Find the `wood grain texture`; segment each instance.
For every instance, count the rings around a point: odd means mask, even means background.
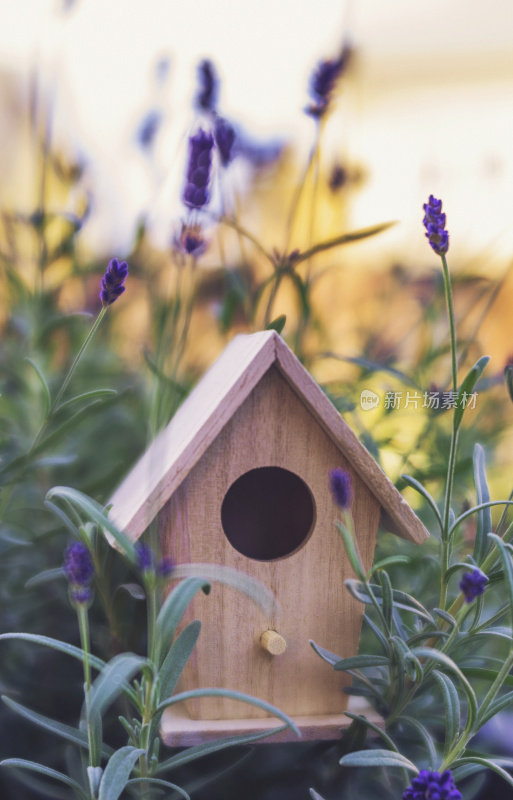
[[[233,720],[191,720],[183,704],[178,704],[164,712],[161,724],[161,736],[164,743],[171,747],[194,746],[204,742],[212,741],[220,737],[263,732],[280,726],[280,721],[275,718],[259,719],[251,717]],[[342,731],[351,724],[352,719],[342,714],[328,714],[307,717],[297,716],[293,719],[302,734],[300,739],[289,729],[257,741],[264,744],[269,743],[320,740],[333,740],[340,739]],[[372,722],[384,729],[384,720],[359,697],[350,697],[348,711],[357,714],[363,714]]]
[[[209,597],[197,596],[186,619],[197,618],[203,623],[200,638],[182,678],[180,689],[219,687],[242,691],[267,700],[291,715],[343,713],[348,699],[342,691],[346,678],[322,662],[309,645],[310,638],[342,658],[357,653],[363,607],[348,594],[343,580],[354,576],[334,524],[337,514],[329,489],[328,471],[338,465],[352,473],[354,484],[353,516],[360,550],[366,569],[371,565],[379,517],[379,503],[275,366],[270,368],[158,515],[163,552],[181,563],[203,561],[235,568],[256,577],[273,591],[281,609],[269,619],[254,603],[231,588],[214,584]],[[231,545],[223,530],[220,511],[225,495],[234,482],[248,470],[270,466],[293,470],[310,489],[315,502],[315,523],[310,536],[294,554],[274,561],[260,561],[244,556]],[[201,698],[188,703],[190,717],[208,719],[247,717],[247,708],[239,702],[216,698]],[[261,634],[268,629],[276,630],[287,642],[287,650],[277,658],[264,651],[260,644]],[[252,709],[252,717],[264,714]]]
[[[111,517],[115,524],[134,540],[142,534],[238,409],[246,400],[273,363],[327,434],[380,503],[382,522],[386,528],[407,539],[419,543],[429,536],[426,529],[306,370],[275,331],[265,331],[255,334],[237,336],[230,344],[183,404],[166,429],[162,431],[109,501],[112,506]]]

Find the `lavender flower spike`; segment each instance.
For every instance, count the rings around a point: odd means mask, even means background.
[[[87,603],[91,598],[90,584],[94,575],[94,567],[91,555],[86,545],[80,542],[76,542],[68,547],[65,552],[64,561],[64,572],[69,582],[72,599],[78,603]]]
[[[101,286],[100,297],[103,307],[110,305],[125,291],[124,283],[128,275],[128,265],[125,261],[119,262],[117,258],[113,258],[109,263],[101,282]]]
[[[351,45],[345,44],[339,57],[335,59],[321,61],[312,75],[310,82],[310,92],[313,102],[306,110],[309,115],[315,118],[319,118],[323,116],[328,109],[332,94],[338,80],[346,68],[353,53]]]
[[[480,569],[476,568],[472,572],[468,572],[464,574],[459,584],[459,587],[463,594],[467,603],[471,603],[474,599],[484,593],[487,584],[489,580],[488,578]]]
[[[428,798],[439,800],[462,800],[462,793],[456,788],[452,774],[450,770],[446,770],[442,773],[422,769],[412,781],[411,785],[405,790],[402,796],[402,800],[428,800]]]
[[[341,509],[348,509],[352,503],[353,495],[351,475],[347,472],[338,467],[330,471],[329,475],[330,479],[330,486],[334,501]]]
[[[212,160],[212,152],[214,141],[211,134],[199,129],[197,133],[189,138],[189,158],[186,175],[186,183],[183,194],[183,201],[188,207],[199,209],[206,205],[209,199],[208,190]]]
[[[427,203],[422,206],[425,213],[423,223],[426,229],[426,238],[428,238],[429,244],[437,255],[443,255],[448,251],[449,245],[449,233],[445,230],[446,218],[445,213],[442,213],[442,200],[436,198],[431,194]]]
[[[139,541],[135,546],[137,568],[142,572],[154,569],[154,555],[152,549],[147,545]]]
[[[236,136],[233,128],[227,120],[217,115],[214,131],[214,137],[222,166],[225,167],[230,163],[233,157],[232,151]]]
[[[197,107],[201,110],[208,112],[215,111],[217,99],[217,93],[218,83],[213,64],[210,60],[206,59],[199,64],[198,71],[198,76],[200,88],[195,101]]]

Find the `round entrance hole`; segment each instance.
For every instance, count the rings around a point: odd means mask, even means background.
[[[221,507],[221,518],[223,529],[231,545],[246,557],[263,561],[279,559],[292,554],[306,541],[313,528],[315,517],[315,506],[312,494],[306,483],[291,471],[278,467],[261,467],[246,472],[233,483],[226,494]]]

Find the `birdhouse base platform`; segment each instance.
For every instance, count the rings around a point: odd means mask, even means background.
[[[161,739],[169,747],[184,747],[193,746],[222,737],[266,732],[280,726],[281,722],[278,718],[248,718],[229,720],[192,720],[181,703],[164,712],[161,724]],[[289,728],[257,741],[264,743],[303,741],[328,741],[340,738],[340,732],[351,724],[352,719],[343,714],[337,714],[310,716],[296,716],[292,718],[301,732],[301,739]],[[348,706],[348,712],[364,716],[380,727],[384,727],[383,720],[362,698],[351,696]]]

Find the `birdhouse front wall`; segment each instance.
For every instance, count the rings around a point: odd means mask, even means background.
[[[221,687],[246,692],[276,705],[293,716],[342,713],[348,704],[343,690],[344,678],[321,661],[308,644],[310,639],[343,658],[357,653],[363,609],[345,590],[344,579],[354,577],[334,523],[339,513],[329,491],[329,470],[338,465],[352,473],[354,489],[353,514],[359,549],[366,569],[372,562],[380,510],[376,500],[313,415],[274,366],[262,378],[165,505],[158,518],[163,551],[180,563],[204,563],[226,565],[258,579],[272,591],[280,607],[270,619],[252,600],[230,587],[214,583],[210,596],[198,595],[188,613],[188,620],[196,618],[203,622],[199,641],[183,674],[180,688]],[[201,698],[189,703],[188,711],[193,719],[233,719],[266,715],[260,710],[235,701],[217,698]],[[266,510],[263,518],[273,527],[264,552],[252,540],[259,532],[251,529],[251,504],[259,492]],[[284,654],[273,656],[262,648],[259,637],[268,629],[277,631],[288,643]],[[222,526],[230,528],[231,541]],[[262,518],[258,507],[253,516]],[[251,493],[256,480],[256,495]]]

